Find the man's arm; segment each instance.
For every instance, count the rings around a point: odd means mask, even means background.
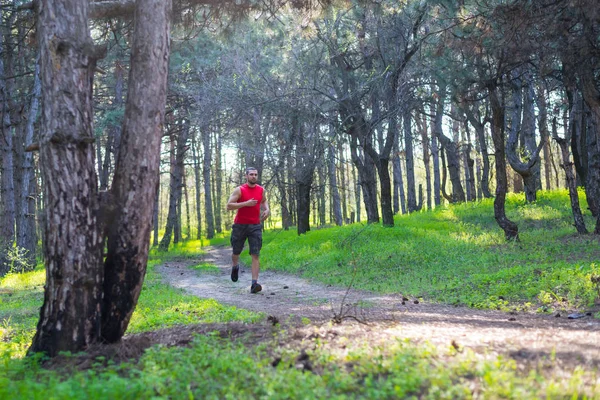
[[[270,215],[270,211],[268,203],[265,192],[263,192],[263,197],[260,208],[261,208],[261,213],[260,220],[263,221],[267,219]]]
[[[248,201],[238,203],[238,201],[241,196],[241,191],[238,186],[231,195],[227,203],[227,210],[231,211],[239,209],[245,207],[251,207],[257,204],[257,200],[253,199],[247,200]]]

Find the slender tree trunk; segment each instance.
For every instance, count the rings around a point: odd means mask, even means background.
[[[338,146],[338,150],[340,162],[340,179],[341,185],[342,215],[343,223],[347,224],[349,220],[348,217],[348,209],[347,202],[348,204],[349,184],[349,179],[347,179],[347,166],[345,157],[344,152],[344,146],[342,141],[340,139]]]
[[[443,117],[443,113],[445,93],[445,89],[440,89],[441,94],[436,107],[436,113],[435,134],[445,151],[447,159],[447,166],[452,186],[452,202],[465,202],[465,195],[461,181],[460,172],[460,159],[456,142],[445,136],[441,128],[442,124],[441,118]]]
[[[330,144],[328,148],[328,163],[327,161],[331,197],[332,195],[332,207],[335,224],[340,227],[343,224],[342,215],[340,196],[337,182],[336,173],[335,154],[335,150],[334,146]]]
[[[403,115],[404,138],[405,150],[406,173],[407,179],[407,207],[409,213],[416,211],[417,209],[415,177],[414,170],[413,138],[411,120],[412,117],[409,109]]]
[[[423,153],[423,157],[425,172],[426,183],[427,199],[427,209],[430,210],[432,209],[432,196],[431,173],[431,159],[429,149],[429,138],[427,126],[427,117],[423,115],[420,126],[421,137]]]
[[[222,191],[223,179],[222,156],[222,140],[220,130],[216,130],[215,135],[214,141],[215,145],[215,191],[214,206],[215,224],[215,228],[217,233],[222,233]]]
[[[565,171],[572,211],[574,220],[574,224],[578,233],[582,234],[586,234],[588,233],[583,216],[581,211],[576,183],[576,181],[573,170],[573,164],[570,160],[569,149],[568,142],[569,144],[569,130],[566,128],[567,135],[564,139],[559,137],[558,134],[556,124],[556,118],[554,117],[552,126],[553,128],[553,137],[560,147],[563,160],[561,167]]]
[[[37,242],[36,225],[36,204],[35,200],[36,192],[36,180],[35,176],[33,154],[30,152],[24,152],[22,159],[22,187],[20,193],[19,206],[20,212],[18,213],[19,217],[17,221],[17,246],[24,248],[27,252],[26,256],[30,265],[34,267],[35,263]],[[27,120],[25,128],[25,136],[21,147],[26,148],[34,142],[34,127],[37,117],[39,109],[39,102],[41,94],[40,68],[39,60],[36,63],[31,101],[28,112]]]
[[[437,139],[434,133],[431,138],[431,150],[433,161],[433,183],[434,203],[436,207],[441,205],[441,189],[440,166],[440,153]],[[436,114],[436,121],[433,129],[441,129],[441,116],[439,119],[439,128],[437,127],[438,121],[437,123],[438,118]]]
[[[504,108],[499,99],[496,87],[492,86],[488,88],[490,96],[490,102],[492,110],[492,137],[495,149],[496,173],[496,196],[494,200],[494,213],[498,225],[504,230],[506,240],[518,240],[518,226],[506,216],[505,207],[507,188],[506,162],[504,136]]]
[[[98,341],[100,336],[103,268],[102,263],[102,236],[98,216],[99,207],[92,124],[92,82],[96,56],[90,50],[93,46],[88,30],[88,1],[65,0],[58,3],[48,1],[38,10],[37,31],[41,55],[42,111],[40,142],[40,167],[44,184],[44,250],[46,273],[44,299],[36,332],[29,352],[44,352],[53,357],[61,351],[78,351]]]
[[[163,251],[167,251],[170,245],[177,218],[177,191],[178,183],[177,179],[176,156],[176,148],[177,148],[175,135],[171,135],[170,138],[169,165],[169,198],[167,218],[165,229],[165,231],[159,245],[159,250]]]
[[[540,138],[543,144],[543,157],[545,189],[547,190],[551,190],[551,180],[552,182],[551,173],[552,169],[551,160],[550,136],[548,130],[548,118],[546,98],[546,91],[542,83],[538,85],[537,100],[537,104],[539,111],[539,126]]]
[[[202,137],[204,150],[203,167],[203,174],[205,197],[205,214],[207,239],[212,239],[215,234],[212,199],[211,186],[211,157],[210,134],[210,130],[207,128],[202,131]]]
[[[515,84],[513,90],[513,98],[514,106],[511,127],[506,149],[507,158],[512,168],[523,180],[526,201],[530,203],[535,201],[537,197],[537,190],[539,185],[540,171],[539,155],[543,145],[543,140],[537,147],[535,137],[535,123],[534,94],[533,87],[529,80],[522,86],[520,79],[515,79]],[[526,161],[522,160],[519,154],[519,137],[523,143],[522,150],[526,152]],[[523,100],[522,91],[526,92]],[[522,123],[521,120],[521,111],[522,113]]]
[[[170,48],[170,30],[171,0],[136,0],[128,91],[120,149],[118,155],[112,187],[112,195],[115,202],[114,219],[108,230],[108,253],[104,264],[105,270],[102,316],[102,339],[110,343],[120,340],[126,330],[140,294],[146,270],[154,203],[158,190],[159,181],[160,149],[166,102],[168,65]]]
[[[194,174],[195,183],[196,215],[197,220],[196,221],[197,226],[196,239],[201,240],[202,224],[201,199],[201,186],[200,169],[200,165],[197,142],[196,139],[196,132],[194,132],[191,139],[192,155],[193,160]]]
[[[0,157],[1,161],[0,168],[0,197],[1,201],[0,208],[0,277],[7,273],[11,266],[7,256],[7,252],[13,245],[15,238],[15,224],[16,214],[14,181],[13,134],[14,127],[12,126],[9,106],[11,94],[9,90],[9,86],[5,77],[13,74],[10,67],[10,61],[5,64],[4,59],[8,57],[12,57],[12,49],[8,49],[3,43],[7,38],[0,37],[0,100],[2,108],[0,138]],[[11,35],[8,31],[4,36]]]
[[[399,203],[400,209],[402,214],[406,214],[407,211],[406,206],[406,202],[402,170],[402,166],[400,155],[400,150],[396,141],[393,159],[392,161],[393,165],[393,169],[394,185],[397,191],[399,199]],[[396,208],[398,205],[396,202]]]

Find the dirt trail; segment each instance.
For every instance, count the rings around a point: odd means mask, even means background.
[[[250,269],[242,266],[239,281],[235,283],[230,280],[230,249],[214,247],[204,249],[208,252],[202,260],[218,266],[218,273],[201,272],[187,268],[190,263],[172,262],[157,268],[166,283],[200,297],[215,299],[222,303],[254,311],[263,312],[281,322],[297,323],[304,316],[316,324],[330,321],[335,313],[348,316],[347,320],[353,322],[336,325],[338,332],[347,336],[355,335],[363,340],[388,340],[398,338],[408,338],[418,341],[427,341],[436,345],[465,347],[488,354],[502,353],[525,363],[554,359],[568,370],[579,364],[587,368],[600,368],[600,321],[589,316],[581,319],[568,319],[565,314],[560,317],[527,313],[512,314],[496,311],[480,310],[421,302],[415,305],[414,298],[404,302],[402,296],[380,295],[367,292],[326,286],[291,275],[273,271],[261,271],[260,280],[264,290],[259,294],[249,294]],[[354,317],[369,325],[356,323]]]

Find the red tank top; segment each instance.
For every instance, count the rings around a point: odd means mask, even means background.
[[[260,224],[260,207],[263,197],[264,188],[258,184],[250,188],[247,183],[240,186],[241,195],[238,201],[238,203],[253,199],[257,200],[256,206],[250,207],[243,207],[237,210],[236,216],[234,220],[234,224]]]

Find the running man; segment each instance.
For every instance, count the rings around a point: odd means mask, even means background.
[[[248,240],[250,254],[252,258],[252,282],[250,292],[255,293],[261,292],[262,288],[258,281],[259,270],[260,266],[259,261],[259,255],[262,245],[262,221],[269,217],[270,213],[269,206],[265,194],[264,188],[257,184],[258,178],[258,172],[256,168],[248,167],[245,172],[246,183],[236,188],[231,195],[227,204],[227,210],[237,210],[231,234],[231,244],[233,249],[231,278],[234,283],[238,280],[239,266],[239,257],[244,247],[246,239]]]

